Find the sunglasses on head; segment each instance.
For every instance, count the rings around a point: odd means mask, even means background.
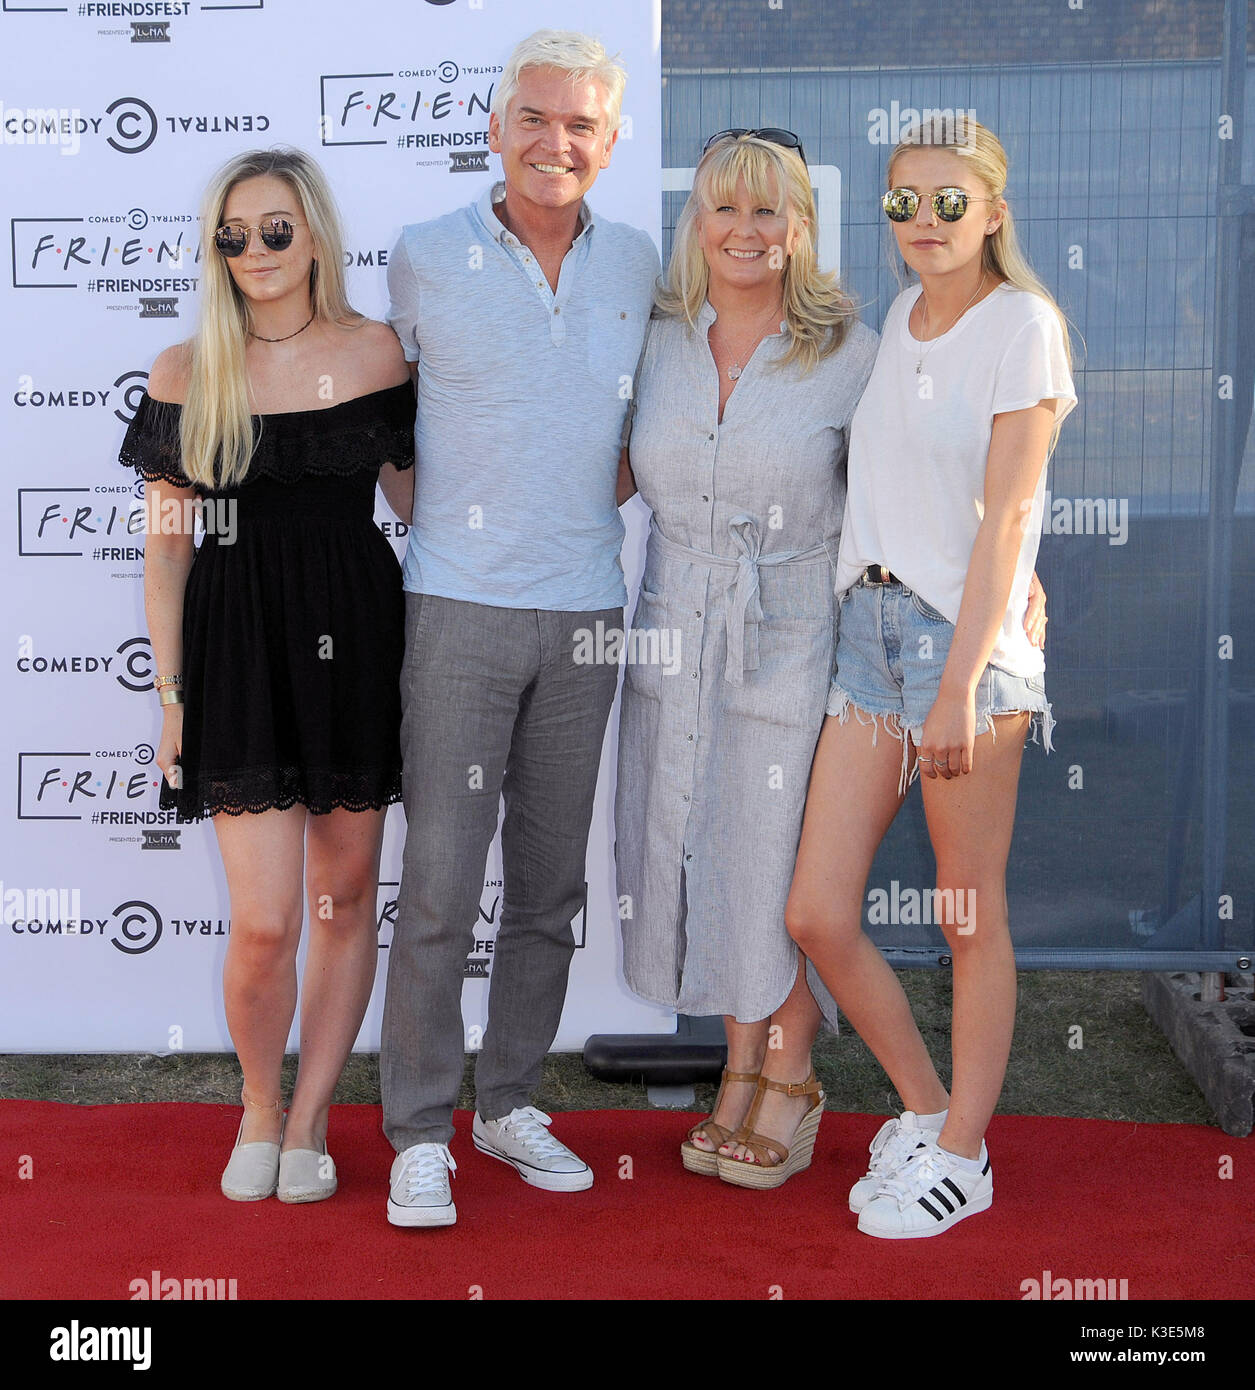
[[[806,160],[800,139],[794,132],[778,128],[766,128],[752,129],[737,128],[720,131],[711,136],[704,144],[702,154],[704,155],[718,142],[725,139],[749,136],[761,139],[787,149],[795,150],[805,165]]]
[[[226,257],[233,258],[243,253],[246,248],[251,231],[257,229],[265,246],[274,251],[286,250],[291,245],[294,238],[293,224],[284,219],[274,218],[253,228],[248,226],[225,225],[217,229],[214,236],[214,242],[217,250]]]
[[[990,198],[976,197],[959,188],[948,187],[939,189],[929,195],[933,211],[940,221],[956,222],[964,216],[970,202],[992,202]],[[916,217],[921,197],[913,190],[905,188],[894,188],[885,193],[882,198],[882,206],[889,219],[896,222],[906,222]]]

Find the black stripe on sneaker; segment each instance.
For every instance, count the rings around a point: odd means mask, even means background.
[[[952,1213],[955,1209],[953,1205],[949,1202],[939,1187],[935,1187],[931,1190],[929,1195],[937,1199],[941,1204],[945,1206],[947,1213]]]
[[[918,1200],[919,1204],[939,1221],[946,1219],[941,1212],[928,1202],[927,1198],[921,1196]]]
[[[991,1160],[987,1157],[986,1163],[982,1171],[982,1177],[990,1171],[991,1164]]]
[[[949,1177],[943,1178],[943,1184],[948,1187],[957,1199],[961,1206],[967,1204],[967,1198],[958,1186]]]

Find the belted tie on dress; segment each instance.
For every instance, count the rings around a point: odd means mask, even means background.
[[[651,531],[661,552],[699,562],[711,568],[736,568],[736,574],[730,585],[731,596],[726,605],[727,649],[724,679],[735,685],[744,685],[744,672],[759,669],[759,625],[764,619],[760,598],[759,566],[774,566],[813,561],[825,555],[833,563],[827,544],[822,543],[802,551],[761,554],[761,535],[757,521],[749,515],[739,513],[729,521],[729,533],[733,544],[739,553],[735,556],[722,556],[671,541],[651,519]]]

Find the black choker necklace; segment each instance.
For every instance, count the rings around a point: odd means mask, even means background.
[[[312,312],[310,317],[304,325],[293,333],[279,338],[268,338],[250,332],[249,336],[261,341],[272,343],[283,342],[297,336],[307,328],[313,321],[315,314]]]

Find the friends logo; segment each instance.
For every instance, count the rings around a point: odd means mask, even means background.
[[[445,59],[433,65],[367,73],[325,74],[320,77],[320,129],[322,146],[390,146],[402,150],[447,151],[451,173],[487,169],[488,122],[495,80],[502,70],[501,64],[483,63],[464,65]]]
[[[80,290],[100,297],[99,302],[108,309],[139,311],[139,318],[178,317],[178,295],[197,291],[202,250],[194,213],[153,213],[137,206],[126,212],[93,213],[82,216],[10,217],[11,285],[16,290]]]
[[[471,949],[463,965],[463,979],[489,979],[496,940],[496,932],[503,903],[503,884],[501,879],[489,879],[484,882]],[[378,948],[382,951],[390,948],[396,928],[400,884],[396,881],[380,881],[377,890],[377,922]],[[584,949],[587,943],[587,883],[584,883],[580,907],[571,923],[576,949]]]
[[[98,564],[137,564],[143,561],[144,550],[135,538],[142,537],[146,517],[144,484],[141,479],[131,483],[101,484],[90,487],[17,488],[18,554],[21,558],[85,559]],[[142,571],[125,571],[125,578],[142,577]]]
[[[106,828],[120,826],[163,826],[175,823],[175,811],[138,809],[160,786],[161,774],[155,763],[155,750],[150,743],[139,743],[132,748],[71,751],[22,751],[18,753],[17,820],[79,821]]]

